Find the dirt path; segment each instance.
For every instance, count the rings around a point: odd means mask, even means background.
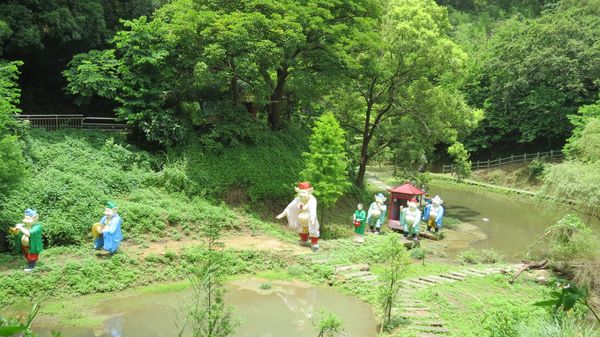
[[[237,250],[244,250],[249,249],[271,251],[281,251],[288,252],[294,255],[310,254],[311,250],[297,245],[293,243],[285,242],[272,237],[261,235],[255,236],[249,235],[231,236],[226,236],[221,240],[227,248]],[[198,240],[189,240],[181,241],[167,240],[160,242],[153,242],[149,243],[148,247],[134,246],[124,245],[125,247],[139,250],[139,256],[143,258],[151,254],[158,255],[163,255],[168,251],[179,252],[187,248],[202,245],[204,241]]]

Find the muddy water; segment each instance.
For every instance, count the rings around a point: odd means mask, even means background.
[[[368,337],[376,335],[376,325],[371,307],[357,299],[338,293],[328,288],[314,287],[298,282],[274,281],[270,290],[261,290],[260,286],[265,280],[251,279],[231,283],[225,301],[235,307],[235,317],[240,318],[240,325],[233,337],[279,337],[283,336],[312,337],[317,336],[316,327],[320,311],[325,309],[336,314],[342,321],[347,336]],[[41,331],[43,336],[49,336],[52,329],[60,330],[63,337],[157,337],[176,336],[177,313],[182,311],[190,300],[191,290],[185,290],[181,292],[157,294],[146,294],[107,300],[99,304],[96,309],[96,314],[106,318],[101,325],[93,328],[79,328],[66,326],[54,327],[47,322],[41,327],[35,327],[37,331]],[[183,336],[191,336],[189,329]]]
[[[529,196],[509,195],[481,191],[463,190],[446,186],[431,184],[429,190],[430,195],[439,195],[444,201],[446,214],[479,227],[487,235],[486,239],[472,243],[471,246],[478,248],[492,248],[505,254],[508,258],[521,256],[531,243],[542,234],[547,227],[553,224],[565,214],[565,210],[548,208],[535,204]]]

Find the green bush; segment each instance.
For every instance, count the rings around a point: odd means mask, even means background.
[[[224,148],[218,152],[207,151],[200,153],[204,146],[200,139],[193,140],[183,149],[175,150],[171,157],[184,155],[189,161],[187,168],[187,174],[198,186],[202,186],[209,193],[214,196],[225,196],[231,187],[242,187],[247,195],[252,201],[281,198],[288,199],[293,195],[292,186],[299,180],[298,176],[303,167],[302,152],[306,150],[306,135],[300,130],[290,129],[285,131],[277,132],[270,131],[256,136],[260,139],[254,146],[240,143],[233,146]]]
[[[23,210],[30,207],[37,209],[44,227],[44,236],[47,243],[51,245],[71,244],[79,241],[89,233],[90,225],[101,218],[105,202],[116,199],[118,195],[140,188],[145,178],[151,171],[147,153],[135,151],[120,143],[116,136],[93,132],[85,133],[74,131],[48,132],[41,130],[32,130],[32,137],[30,153],[32,164],[32,173],[23,182],[22,186],[13,192],[4,205],[4,211],[0,213],[0,230],[5,231],[8,226],[12,226],[21,219]]]
[[[517,336],[517,329],[519,324],[530,319],[532,317],[532,313],[527,306],[522,306],[503,304],[505,305],[498,306],[488,310],[482,322],[485,330],[489,331],[489,337],[513,337]]]
[[[534,159],[527,167],[528,177],[528,181],[532,182],[539,181],[543,174],[545,169],[545,164],[543,160]]]
[[[520,337],[593,337],[600,335],[600,331],[584,321],[578,321],[572,318],[566,317],[560,319],[545,317],[538,317],[538,318],[525,322],[520,322],[517,326],[515,336]]]

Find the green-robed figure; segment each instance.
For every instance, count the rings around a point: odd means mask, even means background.
[[[22,253],[27,261],[27,265],[24,271],[29,272],[33,271],[40,254],[43,250],[42,235],[42,225],[38,221],[38,214],[35,210],[27,209],[24,213],[23,223],[17,224],[12,230],[16,235],[15,242],[15,246],[18,252]]]
[[[366,221],[366,213],[363,208],[363,204],[358,204],[357,209],[354,214],[353,217],[355,236],[354,242],[360,243],[364,243],[364,237]]]

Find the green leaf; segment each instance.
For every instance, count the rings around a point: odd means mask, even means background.
[[[542,307],[551,306],[555,306],[559,301],[555,299],[551,299],[553,300],[547,300],[534,303],[533,305]]]
[[[26,328],[22,326],[11,326],[7,327],[0,327],[0,336],[5,337],[10,337],[18,333],[25,332],[26,330]]]

